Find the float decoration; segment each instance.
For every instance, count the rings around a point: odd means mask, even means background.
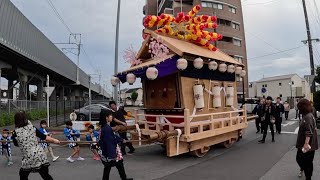
[[[111,79],[111,82],[112,86],[115,86],[119,84],[120,80],[118,77],[114,77],[114,75]]]
[[[158,76],[158,70],[154,67],[149,67],[146,72],[146,74],[147,78],[151,80],[155,80]]]
[[[148,48],[149,46],[149,51],[148,51],[151,55],[152,58],[163,58],[167,57],[169,53],[169,49],[164,45],[162,40],[160,39],[162,38],[151,38],[151,43],[150,41]]]
[[[195,16],[201,8],[201,6],[197,4],[187,15],[182,12],[178,13],[177,18],[167,14],[162,14],[159,16],[150,15],[145,18],[144,23],[144,27],[148,28],[161,27],[155,32],[164,34],[171,37],[175,37],[181,40],[185,40],[204,47],[215,52],[218,49],[211,43],[214,41],[221,40],[223,36],[220,34],[209,32],[204,29],[215,29],[217,26],[216,22],[217,18],[214,16],[203,15],[199,16]]]
[[[208,67],[209,69],[214,71],[215,70],[218,68],[218,63],[215,61],[211,61],[208,63]]]
[[[219,71],[223,73],[227,71],[227,65],[224,63],[220,64],[219,65]]]
[[[177,68],[180,70],[185,70],[187,68],[188,64],[187,60],[183,58],[181,58],[177,60]]]
[[[134,84],[136,80],[136,76],[134,74],[130,73],[126,75],[126,79],[129,84],[129,85],[133,85]]]
[[[228,73],[234,73],[235,71],[235,66],[233,65],[228,65],[227,70]]]
[[[238,66],[235,68],[235,74],[237,75],[241,75],[242,67]]]
[[[194,67],[197,69],[201,69],[203,66],[203,59],[199,58],[196,58],[193,63]]]
[[[131,65],[131,67],[138,65],[142,63],[141,60],[142,59],[137,59],[136,56],[137,53],[134,51],[132,46],[131,46],[125,50],[124,53],[123,57],[126,63],[130,63]]]

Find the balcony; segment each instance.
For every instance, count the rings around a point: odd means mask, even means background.
[[[158,13],[159,14],[164,13],[164,10],[167,8],[171,8],[173,3],[173,1],[171,0],[161,0],[159,4]]]

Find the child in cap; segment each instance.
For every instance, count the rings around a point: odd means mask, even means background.
[[[3,129],[2,134],[0,136],[0,141],[3,141],[0,144],[0,152],[1,154],[6,156],[7,160],[7,165],[9,166],[13,164],[12,160],[11,147],[11,143],[12,139],[10,135],[9,134],[9,130],[7,129]]]

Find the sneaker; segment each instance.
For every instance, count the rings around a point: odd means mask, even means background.
[[[257,142],[261,143],[265,143],[265,140],[260,140]]]
[[[303,175],[303,171],[300,171],[298,175],[299,178],[300,176],[300,179]]]
[[[13,162],[11,161],[9,161],[7,165],[9,166],[13,165]]]
[[[98,156],[97,156],[92,159],[99,161],[100,161],[100,157]]]
[[[55,156],[55,158],[54,156],[52,161],[55,162],[58,158],[59,160],[59,156]]]
[[[78,157],[77,160],[80,161],[84,161],[85,159],[81,157]]]
[[[68,159],[67,157],[67,161],[71,163],[75,162],[74,161],[70,156]]]

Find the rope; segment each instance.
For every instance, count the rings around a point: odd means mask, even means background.
[[[74,143],[83,144],[87,144],[100,143],[97,141],[60,141],[61,146],[62,145],[65,144]],[[148,142],[148,140],[127,140],[124,142]],[[38,143],[45,143],[54,144],[53,142],[45,141],[38,141]],[[5,143],[9,142],[11,143],[14,141],[11,141],[1,140],[0,143]]]

